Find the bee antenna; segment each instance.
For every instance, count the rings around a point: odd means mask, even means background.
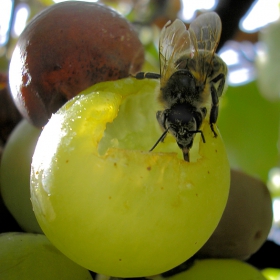
[[[167,128],[160,137],[149,151],[150,152],[154,150],[154,149],[159,143],[160,142],[164,139],[169,129],[170,128]]]

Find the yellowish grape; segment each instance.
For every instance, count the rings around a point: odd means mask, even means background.
[[[31,172],[31,198],[38,221],[44,232],[54,245],[72,260],[85,267],[98,273],[118,277],[138,277],[158,274],[178,265],[193,255],[208,239],[217,225],[225,207],[229,190],[230,170],[223,142],[220,134],[215,139],[208,123],[203,124],[203,132],[206,139],[205,145],[197,139],[198,155],[195,147],[190,157],[199,159],[190,163],[183,160],[181,152],[172,136],[168,136],[152,153],[148,151],[161,134],[155,115],[159,105],[155,97],[158,81],[139,81],[129,78],[114,82],[105,82],[92,87],[70,101],[54,115],[44,129],[39,139],[33,158]]]
[[[0,235],[0,279],[7,280],[30,280],[34,279],[47,280],[67,280],[71,279],[80,280],[88,280],[92,279],[89,271],[81,267],[66,257],[53,246],[45,236],[41,234],[21,233],[6,233]]]

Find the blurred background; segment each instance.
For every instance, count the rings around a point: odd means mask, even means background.
[[[269,238],[280,245],[280,163],[279,158],[280,80],[280,33],[279,10],[280,0],[141,0],[116,0],[107,1],[91,1],[92,2],[101,2],[112,7],[133,22],[146,49],[146,61],[143,71],[159,72],[158,51],[158,39],[159,31],[169,19],[179,18],[188,25],[197,15],[206,11],[214,10],[220,15],[223,27],[218,53],[226,63],[229,69],[227,93],[221,98],[218,126],[224,139],[231,166],[261,179],[268,184],[273,200],[274,222]],[[4,145],[10,132],[22,117],[9,101],[8,72],[9,62],[18,38],[28,22],[37,14],[46,7],[63,0],[0,0],[0,140],[0,147]]]

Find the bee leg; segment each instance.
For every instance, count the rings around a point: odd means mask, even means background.
[[[197,131],[194,132],[196,133],[200,133],[201,135],[201,136],[203,143],[206,143],[204,135],[202,131],[201,130],[197,130]]]
[[[161,75],[157,73],[145,72],[140,72],[138,73],[134,76],[133,77],[137,79],[158,79],[162,76]]]
[[[222,94],[224,89],[225,83],[225,75],[222,73],[221,73],[211,81],[211,92],[212,102],[212,106],[210,114],[210,127],[214,134],[214,137],[217,137],[217,133],[215,131],[213,126],[216,122],[218,117],[219,103],[219,98]],[[214,84],[218,83],[219,81],[219,84],[217,90],[215,89]]]
[[[217,137],[217,133],[215,131],[213,126],[216,122],[218,117],[219,104],[219,100],[216,89],[215,88],[213,84],[211,86],[212,108],[211,106],[210,117],[210,125],[211,129],[214,134],[214,137]]]
[[[224,90],[225,84],[225,75],[221,73],[210,82],[215,83],[219,82],[219,83],[217,90],[217,94],[219,98],[222,94]]]

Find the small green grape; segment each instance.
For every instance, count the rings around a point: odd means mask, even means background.
[[[67,258],[53,246],[45,236],[41,234],[21,233],[6,233],[0,235],[0,279],[11,280],[31,280],[35,279],[46,280],[67,280],[71,279],[80,280],[93,280],[88,270],[81,267]]]
[[[266,268],[262,270],[262,274],[267,278],[265,279],[272,280],[279,280],[280,278],[280,269],[278,268]]]
[[[183,272],[167,278],[156,277],[152,280],[215,280],[264,280],[266,279],[260,271],[254,267],[242,261],[233,259],[203,259],[201,260],[196,260],[193,265],[187,270]]]
[[[9,138],[4,150],[1,162],[0,173],[1,171],[1,194],[5,204],[8,209],[21,227],[23,229],[28,232],[43,233],[35,217],[30,199],[30,178],[31,160],[39,136],[41,132],[41,130],[29,124],[26,120],[22,120],[13,131]]]

